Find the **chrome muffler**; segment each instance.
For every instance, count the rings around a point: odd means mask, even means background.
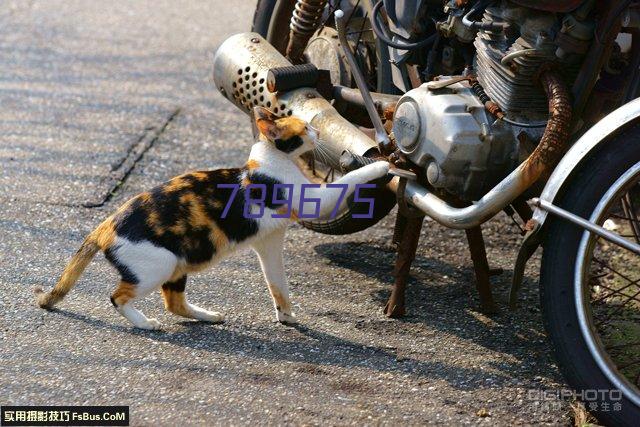
[[[315,89],[309,88],[296,89],[285,93],[270,93],[267,88],[267,74],[270,69],[293,65],[257,33],[241,33],[228,38],[217,51],[214,60],[214,82],[222,94],[248,115],[254,106],[263,106],[280,115],[294,115],[303,119],[317,129],[323,146],[323,160],[336,169],[340,169],[339,157],[346,150],[359,155],[378,149],[376,143],[338,113]],[[388,185],[394,192],[403,191],[403,198],[441,224],[451,228],[466,229],[474,227],[488,220],[500,211],[554,165],[568,139],[568,133],[571,114],[568,91],[554,73],[547,71],[542,74],[545,90],[549,98],[550,116],[543,138],[530,157],[479,200],[464,208],[453,207],[414,180],[399,186],[399,178],[395,177]]]
[[[258,33],[241,33],[228,38],[218,49],[214,58],[214,81],[216,86],[223,95],[245,113],[250,114],[253,107],[262,106],[281,116],[294,115],[306,121],[318,130],[323,148],[323,161],[328,155],[327,162],[333,167],[339,169],[339,159],[344,150],[348,150],[359,155],[363,155],[373,149],[377,149],[376,143],[338,113],[328,101],[313,88],[302,88],[283,93],[270,93],[267,87],[267,76],[269,69],[293,65]]]

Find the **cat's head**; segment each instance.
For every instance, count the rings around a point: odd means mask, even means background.
[[[280,118],[267,109],[262,107],[255,107],[253,111],[257,127],[261,134],[279,150],[295,157],[314,149],[318,136],[318,132],[305,121],[294,116],[289,116]]]

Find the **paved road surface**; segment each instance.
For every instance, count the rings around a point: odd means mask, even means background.
[[[4,1],[0,12],[0,404],[129,404],[134,425],[308,423],[318,424],[471,423],[495,424],[568,422],[568,403],[549,408],[531,397],[531,391],[563,387],[544,336],[537,304],[535,266],[529,269],[523,309],[489,318],[479,313],[463,234],[428,223],[424,230],[409,293],[411,315],[402,321],[387,320],[380,311],[388,292],[393,258],[391,217],[371,230],[347,237],[319,236],[296,226],[288,233],[286,262],[300,328],[290,328],[273,323],[271,303],[254,255],[249,250],[190,280],[187,293],[196,304],[225,312],[228,322],[215,326],[182,320],[163,311],[159,294],[141,303],[143,311],[164,323],[162,332],[135,331],[115,313],[108,298],[117,277],[102,257],[97,257],[74,290],[54,313],[35,308],[30,291],[34,285],[52,286],[86,233],[129,196],[189,169],[240,165],[247,156],[251,134],[245,117],[218,94],[211,85],[211,59],[216,47],[229,35],[249,29],[254,1],[27,1]],[[490,223],[488,243],[492,264],[510,271],[519,239],[505,219]],[[503,304],[509,278],[508,272],[495,283]],[[485,408],[490,417],[476,415]]]

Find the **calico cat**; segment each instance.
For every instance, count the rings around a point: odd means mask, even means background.
[[[221,322],[225,318],[222,314],[200,308],[186,301],[185,292],[187,275],[202,270],[247,245],[257,253],[267,285],[274,302],[277,320],[283,323],[295,322],[283,265],[283,243],[286,226],[297,217],[295,209],[281,218],[273,218],[272,214],[291,209],[272,201],[286,199],[289,191],[293,192],[291,207],[299,206],[301,185],[310,183],[295,162],[300,155],[313,149],[318,136],[315,130],[303,120],[295,117],[278,118],[264,108],[256,107],[254,113],[261,138],[253,145],[246,165],[241,168],[193,172],[178,176],[163,184],[132,198],[88,235],[65,269],[60,279],[51,291],[46,293],[40,288],[35,289],[38,306],[49,309],[67,294],[96,253],[101,250],[122,276],[110,299],[116,310],[138,328],[157,329],[161,324],[155,319],[149,319],[133,306],[135,302],[160,287],[166,310],[181,316],[211,322]],[[386,175],[390,169],[387,162],[379,161],[348,173],[334,183],[348,185],[347,197],[353,192],[355,186]],[[265,184],[267,192],[264,213],[253,218],[247,216],[245,194],[248,184]],[[305,198],[320,198],[320,216],[327,216],[335,207],[340,195],[337,188],[307,188]],[[288,188],[277,187],[279,197],[273,198],[274,184],[294,184]],[[232,197],[234,183],[238,195]]]

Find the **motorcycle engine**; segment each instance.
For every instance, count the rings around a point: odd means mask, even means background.
[[[435,188],[444,190],[466,201],[476,201],[516,167],[532,147],[520,147],[518,135],[526,132],[527,140],[538,141],[545,127],[527,128],[510,124],[489,113],[467,81],[460,81],[445,87],[438,83],[452,78],[441,76],[437,81],[426,83],[405,93],[400,100],[395,111],[393,131],[398,147],[412,162],[426,169],[428,182]],[[469,38],[469,27],[462,25],[462,13],[457,1],[451,0],[445,8],[450,17],[442,25],[447,37],[456,38],[457,43],[473,44],[476,52],[473,58],[473,73],[489,98],[500,106],[506,117],[518,123],[544,123],[548,115],[547,99],[541,87],[535,83],[535,73],[546,63],[562,61],[561,74],[567,83],[574,80],[584,54],[565,48],[557,40],[570,40],[569,46],[587,43],[593,32],[590,22],[582,22],[571,14],[559,19],[557,14],[523,7],[506,0],[495,2],[483,12],[481,28],[473,38]]]
[[[444,189],[467,200],[476,200],[483,195],[484,189],[496,183],[518,164],[518,145],[510,128],[501,123],[494,124],[495,120],[485,109],[483,105],[466,82],[458,82],[443,88],[435,89],[427,83],[406,93],[400,100],[395,110],[393,130],[397,145],[404,154],[416,164],[426,168],[428,181],[433,187]],[[440,77],[444,81],[449,77]]]

